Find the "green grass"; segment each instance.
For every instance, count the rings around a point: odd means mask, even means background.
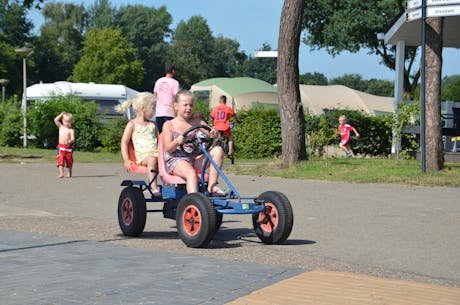
[[[373,158],[371,159],[326,159],[314,158],[307,161],[303,161],[293,168],[287,169],[280,168],[281,161],[275,161],[268,163],[257,165],[246,166],[237,161],[236,165],[232,167],[228,166],[225,169],[236,174],[240,174],[262,176],[273,176],[287,178],[339,181],[344,181],[362,183],[392,183],[433,186],[460,186],[460,164],[454,163],[445,163],[445,167],[442,171],[421,173],[420,161],[414,160],[402,160]]]
[[[356,159],[335,158],[326,159],[314,158],[302,162],[290,169],[281,169],[279,160],[248,160],[236,159],[236,165],[226,164],[224,170],[231,173],[258,176],[272,176],[290,178],[353,182],[360,183],[391,183],[433,186],[460,186],[460,163],[445,163],[445,167],[442,171],[421,173],[420,161],[414,160],[400,160],[379,158],[365,159]],[[0,147],[0,162],[56,162],[56,150],[31,149]],[[117,153],[93,153],[76,151],[74,155],[76,162],[89,163],[100,163],[104,162],[121,163],[121,155]]]
[[[17,162],[21,161],[32,162],[56,162],[56,149],[38,149],[28,148],[26,149],[22,148],[0,147],[0,162]],[[121,153],[92,152],[88,152],[74,151],[74,157],[75,161],[85,163],[103,163],[122,162]]]

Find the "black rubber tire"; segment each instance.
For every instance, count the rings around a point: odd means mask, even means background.
[[[180,238],[188,247],[197,248],[203,248],[207,246],[214,236],[216,231],[217,213],[211,201],[206,196],[201,193],[192,193],[186,195],[179,201],[176,214],[176,221],[178,233]]]
[[[127,236],[137,236],[143,233],[146,221],[146,202],[142,192],[139,188],[130,186],[123,189],[119,197],[118,206],[118,219],[120,228],[123,234]]]
[[[283,193],[275,191],[268,191],[261,194],[257,199],[261,199],[265,201],[266,210],[260,213],[252,215],[253,225],[256,234],[263,243],[268,244],[281,244],[288,238],[292,230],[294,220],[293,217],[293,213],[291,205],[287,197]]]
[[[215,231],[217,232],[220,228],[222,224],[223,220],[223,214],[221,213],[216,212],[216,226]]]

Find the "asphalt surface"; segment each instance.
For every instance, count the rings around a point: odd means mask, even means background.
[[[373,184],[358,184],[230,175],[230,179],[242,195],[257,195],[267,190],[283,191],[290,199],[294,212],[294,228],[286,244],[277,246],[262,245],[253,231],[250,216],[224,216],[224,222],[208,249],[189,249],[181,242],[177,235],[174,221],[164,218],[158,213],[149,213],[144,234],[138,238],[126,238],[120,234],[116,213],[121,180],[128,178],[142,179],[143,175],[124,174],[121,164],[75,164],[73,179],[58,179],[55,165],[48,163],[3,164],[0,169],[0,304],[221,304],[277,281],[308,270],[320,269],[351,272],[393,279],[410,280],[443,286],[460,287],[460,220],[460,188],[455,188]]]

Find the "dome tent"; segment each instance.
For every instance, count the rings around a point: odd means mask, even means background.
[[[372,116],[393,113],[393,98],[378,96],[352,89],[342,85],[330,85],[326,86],[308,85],[300,85],[301,100],[305,111],[308,109],[312,115],[319,115],[330,109],[341,109],[358,110]]]
[[[265,107],[277,107],[278,103],[278,97],[276,87],[264,81],[258,79],[247,77],[238,77],[234,78],[214,78],[205,80],[192,85],[191,90],[195,95],[209,96],[209,107],[211,109],[218,105],[220,95],[226,95],[227,99],[227,105],[231,106],[236,111],[244,109],[249,109],[258,104]]]

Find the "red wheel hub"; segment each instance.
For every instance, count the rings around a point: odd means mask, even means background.
[[[194,236],[198,234],[200,230],[202,222],[202,217],[200,211],[193,205],[188,205],[184,210],[182,217],[182,221],[183,227],[185,232],[191,236]]]
[[[126,225],[130,225],[132,223],[133,219],[133,205],[132,201],[128,198],[127,198],[123,201],[122,208],[122,217],[123,221]]]
[[[270,202],[266,202],[265,205],[265,209],[263,212],[259,213],[259,221],[261,229],[266,232],[273,232],[276,228],[278,226],[279,220],[278,210],[274,204]]]

